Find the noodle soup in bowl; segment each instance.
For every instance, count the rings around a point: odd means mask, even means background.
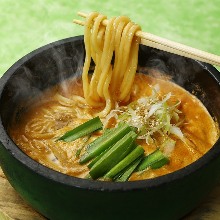
[[[78,176],[70,172],[66,172],[55,167],[50,167],[40,159],[36,160],[34,152],[30,153],[33,146],[31,141],[23,140],[23,146],[30,146],[23,149],[17,145],[11,129],[16,129],[18,124],[24,121],[31,114],[26,110],[37,106],[35,100],[39,97],[47,97],[42,101],[45,105],[51,101],[49,95],[43,96],[51,88],[56,90],[58,85],[62,85],[62,94],[67,93],[69,88],[67,84],[73,79],[81,76],[85,54],[83,36],[58,41],[40,48],[24,57],[12,66],[1,79],[1,100],[1,113],[0,160],[3,171],[11,184],[25,201],[47,218],[52,219],[113,219],[140,219],[144,218],[155,219],[179,219],[194,209],[215,185],[219,179],[220,155],[220,144],[219,140],[207,149],[203,155],[194,161],[166,174],[157,170],[152,177],[146,175],[142,180],[135,177],[129,181],[124,182],[96,180],[83,178],[83,172]],[[140,45],[138,59],[138,72],[144,75],[138,80],[142,82],[142,87],[148,87],[149,81],[155,81],[154,85],[161,81],[166,82],[172,81],[169,86],[174,82],[179,92],[182,87],[197,97],[206,108],[217,125],[220,121],[220,74],[213,66],[203,63]],[[198,132],[198,138],[203,146],[203,134]],[[38,144],[38,152],[42,150],[42,155],[46,154],[45,149]],[[195,108],[190,109],[185,107],[192,116]],[[79,81],[72,85],[80,87]],[[180,157],[181,161],[185,157],[184,153]],[[17,134],[17,138],[23,138],[22,135]],[[56,160],[52,156],[51,161]],[[81,113],[81,117],[86,115]]]

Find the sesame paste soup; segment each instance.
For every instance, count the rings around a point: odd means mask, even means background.
[[[82,80],[79,78],[67,81],[46,91],[39,97],[35,99],[27,110],[18,121],[15,121],[9,130],[10,135],[19,148],[29,156],[40,163],[50,168],[65,174],[77,177],[84,178],[88,175],[89,169],[86,164],[79,164],[79,157],[85,152],[86,146],[97,138],[102,134],[102,130],[94,132],[91,136],[83,137],[71,142],[67,142],[56,140],[66,132],[76,127],[92,118],[101,109],[93,108],[87,105],[83,97]],[[134,103],[138,100],[145,100],[144,97],[151,97],[153,90],[160,97],[167,99],[167,103],[178,103],[178,125],[181,130],[182,138],[173,132],[167,132],[172,140],[175,144],[175,146],[163,148],[164,153],[169,156],[169,163],[158,169],[153,169],[149,168],[143,171],[137,172],[133,172],[129,179],[131,181],[153,178],[159,176],[167,174],[187,166],[201,157],[212,147],[219,137],[219,133],[218,126],[200,101],[194,96],[179,86],[167,80],[156,78],[142,74],[136,74],[129,103],[117,103],[120,110],[127,109],[130,103]],[[163,145],[163,134],[159,135],[155,133],[152,137],[148,136],[136,141],[144,148],[144,153],[148,155]],[[116,126],[117,122],[114,116],[114,110],[105,118],[100,118],[106,128]],[[139,119],[143,121],[148,113],[142,108],[139,113]],[[158,122],[155,118],[150,124],[151,127],[158,126]],[[140,122],[136,121],[137,125]]]

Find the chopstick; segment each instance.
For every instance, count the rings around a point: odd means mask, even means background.
[[[137,31],[135,35],[141,38],[141,44],[154,48],[158,49],[175,54],[182,56],[200,61],[214,65],[220,66],[220,56],[213,54],[194,48],[175,42],[146,32],[141,31]],[[73,22],[80,25],[84,26],[85,22],[83,21],[74,19]],[[77,14],[85,19],[88,15],[87,14],[82,12],[78,12]],[[102,23],[103,25],[107,25],[108,21],[106,18]]]

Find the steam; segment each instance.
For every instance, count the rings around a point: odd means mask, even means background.
[[[41,48],[41,52],[34,55],[35,52],[32,53],[23,58],[24,63],[16,70],[8,81],[4,92],[7,94],[2,96],[6,97],[1,102],[4,103],[3,110],[3,117],[7,117],[6,121],[11,121],[11,118],[18,119],[20,114],[25,111],[26,108],[30,106],[35,105],[35,97],[40,97],[46,89],[55,85],[60,82],[63,90],[67,91],[66,83],[66,79],[79,77],[81,74],[85,55],[83,42],[72,42],[67,40],[67,43],[57,46],[56,42],[49,45],[46,50]],[[51,100],[43,100],[46,102]]]
[[[85,53],[83,41],[76,41],[66,40],[64,44],[58,45],[56,42],[51,44],[46,49],[42,49],[40,53],[36,54],[32,57],[32,55],[28,55],[23,59],[27,61],[18,69],[16,71],[8,81],[7,92],[9,94],[4,109],[10,109],[11,113],[16,112],[12,109],[18,108],[16,115],[24,109],[27,104],[27,100],[34,100],[34,97],[40,96],[44,91],[46,89],[60,82],[64,92],[68,93],[66,79],[72,78],[73,79],[80,77],[82,72],[84,61]],[[201,66],[194,61],[183,57],[140,45],[139,56],[139,68],[138,72],[149,74],[156,77],[168,78],[183,87],[190,91],[197,91],[203,100],[207,100],[207,97],[202,97],[202,90],[198,86],[196,77],[197,73],[201,72]],[[6,110],[5,115],[10,116],[9,115]]]
[[[158,77],[158,72],[160,73],[160,77],[163,78],[169,79],[181,86],[186,86],[184,85],[194,80],[194,78],[197,72],[201,71],[201,67],[194,61],[190,59],[184,58],[184,57],[173,54],[155,49],[151,48],[145,48],[141,47],[141,52],[143,52],[147,54],[152,54],[146,60],[142,60],[140,64],[145,64],[142,66],[146,66],[145,70],[141,69],[141,71],[142,71],[156,77]],[[149,52],[145,50],[150,50],[150,52]]]
[[[72,43],[69,48],[70,53],[69,55],[66,51],[66,47],[62,45],[61,48],[58,49],[55,47],[52,48],[52,54],[53,60],[55,63],[57,69],[58,81],[58,82],[62,82],[61,85],[62,88],[65,93],[68,93],[67,87],[67,83],[66,79],[70,77],[79,78],[81,75],[83,67],[84,61],[85,52],[84,51],[84,47],[82,43],[80,47],[80,48],[77,49]]]
[[[51,43],[48,50],[44,50],[30,59],[28,54],[26,58],[28,60],[17,71],[9,82],[13,92],[13,96],[12,99],[27,100],[27,97],[32,98],[41,94],[45,89],[54,85],[61,81],[62,90],[67,93],[67,83],[66,79],[71,78],[77,78],[81,75],[83,67],[85,54],[83,42],[70,42],[57,46],[57,43]],[[176,55],[154,49],[140,46],[139,65],[144,67],[140,67],[140,72],[146,73],[157,77],[155,74],[159,72],[162,77],[166,77],[174,81],[181,86],[185,86],[185,84],[192,81],[195,76],[195,72],[199,71],[199,67],[195,62]]]

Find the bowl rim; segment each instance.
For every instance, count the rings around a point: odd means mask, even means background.
[[[13,141],[8,134],[3,125],[1,115],[0,116],[0,143],[8,152],[12,156],[19,161],[25,166],[32,171],[43,177],[51,180],[52,181],[72,187],[76,187],[82,189],[87,189],[97,191],[123,191],[140,190],[144,190],[161,186],[168,183],[180,180],[185,177],[201,169],[205,166],[212,160],[216,159],[220,153],[220,137],[211,149],[200,158],[194,162],[187,166],[171,173],[165,175],[150,179],[134,181],[120,182],[107,182],[95,180],[91,180],[79,178],[67,175],[54,170],[43,165],[37,162],[24,153]],[[59,46],[76,41],[82,41],[83,37],[82,35],[63,39],[45,45],[31,52],[24,56],[12,65],[5,73],[0,79],[0,101],[1,99],[3,90],[7,82],[14,73],[20,66],[24,64],[38,54],[52,47]],[[220,87],[220,72],[216,68],[209,64],[204,63],[199,61],[194,61],[199,65],[210,73]]]

